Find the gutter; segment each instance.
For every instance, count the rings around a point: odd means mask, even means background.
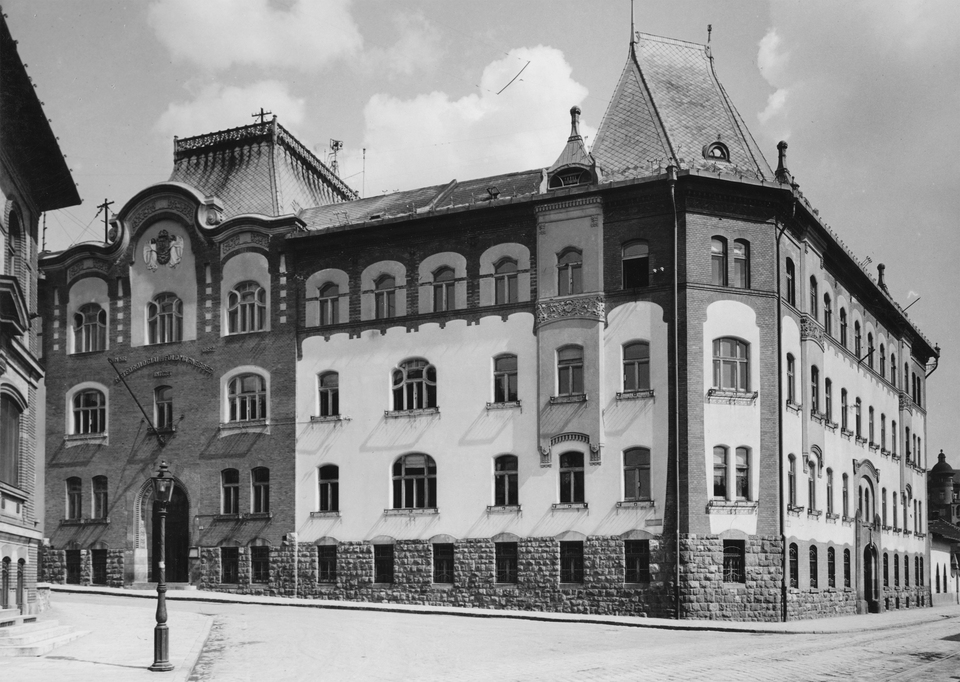
[[[673,244],[674,250],[673,257],[674,267],[673,286],[674,354],[674,380],[675,388],[673,394],[674,401],[675,453],[675,539],[674,586],[675,617],[678,621],[682,618],[681,609],[680,586],[680,477],[679,473],[680,463],[680,420],[679,416],[680,402],[679,361],[679,261],[678,248],[679,238],[678,217],[675,190],[677,179],[677,168],[671,164],[667,169],[667,179],[673,211]]]

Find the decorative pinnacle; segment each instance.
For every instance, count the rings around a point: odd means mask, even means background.
[[[571,121],[571,128],[570,139],[579,138],[581,137],[579,131],[579,118],[581,114],[581,109],[575,105],[570,109]]]

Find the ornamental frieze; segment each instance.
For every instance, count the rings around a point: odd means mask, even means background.
[[[259,233],[247,231],[239,233],[224,241],[221,245],[221,259],[236,249],[246,246],[256,246],[265,249],[269,249],[269,237]]]
[[[143,203],[134,211],[129,220],[130,229],[133,233],[151,216],[161,211],[171,211],[182,217],[187,224],[191,224],[194,220],[195,206],[184,200],[174,196],[160,196]]]
[[[605,311],[604,297],[598,295],[564,299],[545,302],[537,304],[537,323],[541,325],[567,318],[587,318],[599,320],[604,319]]]
[[[804,315],[801,319],[801,340],[805,340],[810,339],[823,346],[823,328],[810,316]]]
[[[111,267],[111,263],[101,260],[93,258],[86,258],[70,266],[67,277],[71,280],[83,272],[89,270],[93,270],[105,273],[109,272]]]
[[[899,409],[902,411],[910,411],[912,407],[911,400],[910,396],[904,392],[899,392]]]

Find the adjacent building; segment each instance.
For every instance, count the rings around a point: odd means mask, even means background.
[[[867,273],[798,190],[780,143],[777,169],[770,168],[717,78],[709,47],[638,33],[630,43],[626,64],[590,151],[579,133],[579,108],[571,109],[571,132],[552,166],[361,199],[276,121],[176,141],[173,176],[131,198],[117,216],[109,243],[78,246],[43,258],[44,357],[48,370],[46,578],[57,581],[127,584],[149,580],[153,550],[149,477],[164,458],[177,478],[179,497],[168,520],[168,577],[213,589],[340,599],[693,618],[778,620],[911,607],[930,603],[925,466],[925,382],[940,354],[889,296],[883,277]]]
[[[938,461],[929,472],[929,499],[930,535],[931,539],[930,558],[933,573],[932,586],[933,603],[960,603],[960,535],[960,473],[947,463],[945,453],[941,450],[938,456]]]

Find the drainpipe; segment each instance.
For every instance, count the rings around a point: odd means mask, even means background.
[[[679,238],[678,217],[675,190],[677,179],[677,168],[671,164],[667,169],[667,178],[673,212],[673,243],[674,249],[673,258],[674,266],[673,287],[674,353],[674,396],[675,460],[675,544],[674,587],[675,619],[681,620],[680,571],[680,481],[679,475],[680,461],[680,425],[679,412],[680,408],[679,351]]]

